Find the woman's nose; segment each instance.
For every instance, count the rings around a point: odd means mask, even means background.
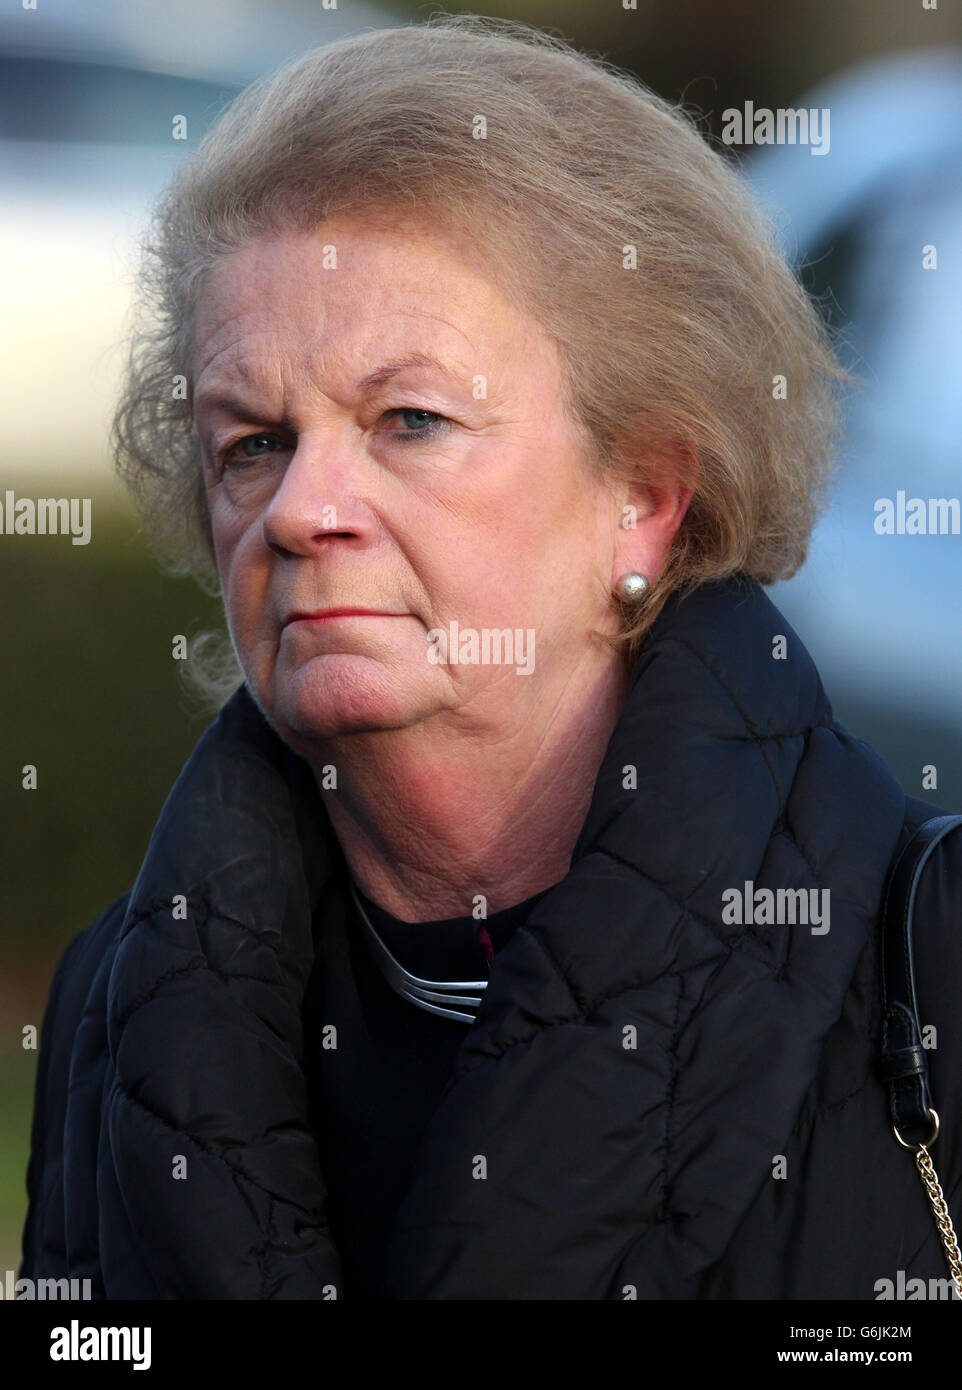
[[[360,496],[362,465],[350,458],[346,443],[337,440],[332,431],[308,439],[302,434],[264,513],[262,525],[265,544],[276,553],[309,555],[334,537],[368,540],[374,535],[373,518]]]

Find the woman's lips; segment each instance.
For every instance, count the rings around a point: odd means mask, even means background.
[[[309,612],[295,611],[286,619],[285,626],[298,622],[320,622],[337,618],[369,616],[382,617],[407,616],[407,614],[353,607],[338,607]]]

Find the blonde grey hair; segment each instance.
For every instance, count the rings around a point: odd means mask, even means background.
[[[190,381],[193,313],[207,273],[219,259],[265,233],[310,230],[334,214],[405,210],[466,236],[506,292],[559,344],[565,404],[602,476],[650,482],[679,475],[695,492],[669,557],[638,613],[622,612],[620,643],[631,660],[670,592],[741,572],[767,584],[791,576],[801,564],[828,484],[840,421],[839,392],[847,380],[817,311],[778,250],[775,230],[735,166],[706,140],[693,116],[601,58],[580,54],[561,39],[518,22],[442,14],[415,26],[372,31],[316,49],[251,85],[226,108],[159,200],[142,248],[137,318],[112,437],[117,469],[132,488],[162,554],[210,588],[217,583]],[[240,677],[222,663],[210,693],[223,695]]]

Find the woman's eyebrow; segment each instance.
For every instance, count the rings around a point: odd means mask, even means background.
[[[434,356],[424,353],[415,353],[404,359],[389,362],[359,380],[356,384],[356,390],[363,394],[380,387],[407,368],[414,367],[428,367],[436,370],[446,376],[451,377],[452,373]]]
[[[195,402],[195,415],[199,415],[204,410],[220,410],[241,417],[250,416],[258,412],[253,411],[250,403],[236,397],[216,391],[209,391],[198,395]]]
[[[406,358],[386,363],[358,380],[354,389],[360,394],[366,394],[385,384],[406,369],[414,367],[428,367],[453,380],[453,374],[440,360],[427,353],[415,353]],[[195,400],[195,410],[197,414],[206,409],[220,409],[239,416],[250,415],[251,409],[250,404],[236,397],[224,393],[222,388],[211,387],[197,393]]]

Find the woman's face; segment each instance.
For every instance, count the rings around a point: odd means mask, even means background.
[[[560,358],[552,342],[512,307],[451,240],[436,231],[336,219],[310,234],[285,234],[260,240],[222,260],[208,277],[195,320],[194,389],[213,536],[234,646],[256,701],[281,737],[303,751],[313,738],[409,727],[436,719],[502,736],[601,658],[591,629],[616,630],[609,594],[617,571],[621,502],[591,475],[581,439],[562,409]]]

